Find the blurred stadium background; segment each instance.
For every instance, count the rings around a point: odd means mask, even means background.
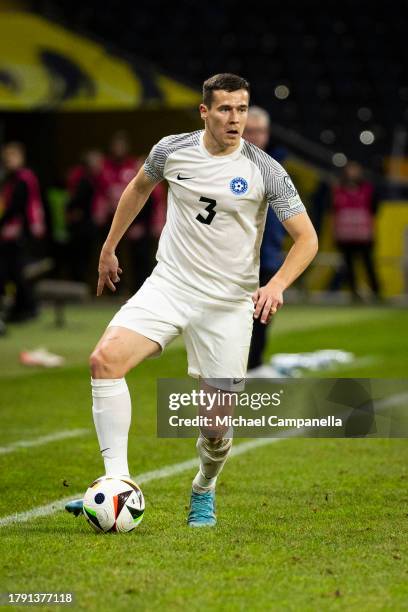
[[[47,237],[37,249],[54,262],[46,277],[67,279],[74,274],[66,262],[74,248],[67,225],[67,207],[76,169],[90,150],[108,154],[112,137],[120,131],[127,138],[132,158],[143,158],[161,136],[202,127],[197,111],[202,81],[214,72],[231,71],[243,74],[252,84],[252,102],[269,110],[271,117],[271,150],[285,162],[319,232],[320,252],[311,269],[297,286],[302,290],[299,298],[325,302],[349,300],[341,280],[342,259],[334,245],[330,200],[325,195],[348,160],[359,160],[376,191],[377,207],[374,254],[382,298],[398,303],[405,300],[408,290],[408,184],[406,125],[408,117],[408,67],[404,44],[407,3],[401,0],[390,11],[386,3],[324,3],[311,1],[301,4],[289,1],[281,5],[257,3],[244,15],[229,1],[208,7],[198,16],[193,2],[183,1],[175,8],[163,2],[135,3],[125,0],[119,4],[107,1],[104,5],[91,1],[72,10],[72,3],[62,1],[0,2],[0,142],[21,141],[27,148],[27,163],[39,178],[47,219]],[[359,292],[369,298],[366,276],[360,273]],[[87,270],[87,283],[94,282],[95,251],[92,270]],[[154,251],[155,233],[152,237],[150,251]]]
[[[157,191],[145,214],[123,242],[119,253],[125,272],[118,295],[94,299],[97,255],[119,192],[154,143],[164,135],[202,128],[198,112],[201,82],[213,73],[231,71],[246,77],[252,84],[252,102],[271,113],[271,150],[290,172],[319,234],[320,252],[307,272],[286,295],[287,303],[271,327],[266,353],[341,349],[354,354],[355,361],[318,373],[326,376],[405,377],[407,368],[406,347],[408,280],[408,56],[406,52],[407,1],[379,2],[359,1],[254,2],[243,7],[230,0],[214,3],[113,0],[87,2],[0,0],[0,146],[17,141],[25,146],[27,165],[39,180],[47,231],[31,243],[23,268],[27,285],[35,290],[41,309],[12,313],[16,287],[10,279],[5,283],[1,311],[0,357],[3,494],[0,498],[0,523],[9,527],[2,557],[4,588],[69,590],[76,586],[83,609],[102,609],[101,592],[109,609],[124,609],[137,602],[139,609],[163,609],[187,605],[192,609],[335,609],[359,610],[406,609],[407,593],[401,558],[406,558],[406,499],[402,479],[406,477],[406,441],[292,440],[233,461],[223,480],[225,525],[209,543],[201,533],[197,540],[185,534],[182,511],[191,473],[145,485],[148,513],[136,548],[132,540],[95,540],[83,525],[55,511],[61,507],[52,503],[84,489],[101,469],[89,408],[87,356],[110,317],[153,266],[155,248],[165,214],[165,193]],[[334,238],[332,194],[346,163],[357,160],[376,191],[374,259],[381,293],[374,296],[362,267],[357,270],[358,291],[353,297],[345,280],[344,264]],[[178,340],[159,361],[149,361],[128,376],[136,407],[130,460],[136,475],[193,457],[192,441],[159,441],[155,431],[155,384],[158,376],[185,376],[186,356]],[[24,352],[42,346],[65,359],[65,365],[51,373],[24,367]],[[116,182],[112,179],[118,150],[125,173]],[[11,513],[35,510],[12,526]],[[208,565],[201,575],[195,570],[198,553]],[[260,506],[271,521],[259,521]],[[231,539],[229,523],[240,533]],[[0,181],[8,179],[3,163]],[[0,219],[6,208],[0,201]]]

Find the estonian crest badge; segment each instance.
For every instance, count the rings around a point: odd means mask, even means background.
[[[234,195],[242,195],[246,193],[248,189],[248,183],[244,178],[240,177],[236,177],[231,180],[230,185],[230,189]]]

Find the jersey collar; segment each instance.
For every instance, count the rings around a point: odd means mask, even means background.
[[[213,159],[222,160],[226,160],[237,159],[240,157],[242,148],[244,143],[244,139],[242,137],[240,140],[240,145],[235,151],[230,154],[226,155],[213,155],[209,153],[205,146],[203,141],[204,137],[204,130],[202,130],[200,136],[200,142],[199,146],[200,150],[205,157]]]

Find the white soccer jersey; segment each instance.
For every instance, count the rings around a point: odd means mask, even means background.
[[[229,155],[215,156],[208,152],[203,143],[204,130],[189,133],[168,136],[159,141],[153,148],[145,162],[144,169],[147,175],[157,182],[164,179],[169,183],[167,220],[160,239],[157,255],[158,270],[180,282],[210,297],[225,300],[245,300],[258,287],[259,255],[268,204],[272,206],[279,219],[283,221],[306,210],[286,170],[264,151],[242,139],[239,148]]]

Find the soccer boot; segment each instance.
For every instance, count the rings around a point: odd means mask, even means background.
[[[74,514],[75,517],[79,516],[83,511],[83,500],[81,499],[77,499],[69,502],[65,505],[65,509],[70,513]]]
[[[216,524],[215,505],[215,490],[214,490],[203,493],[197,493],[193,491],[191,494],[190,509],[187,522],[190,527],[204,527],[208,526],[212,527]]]

